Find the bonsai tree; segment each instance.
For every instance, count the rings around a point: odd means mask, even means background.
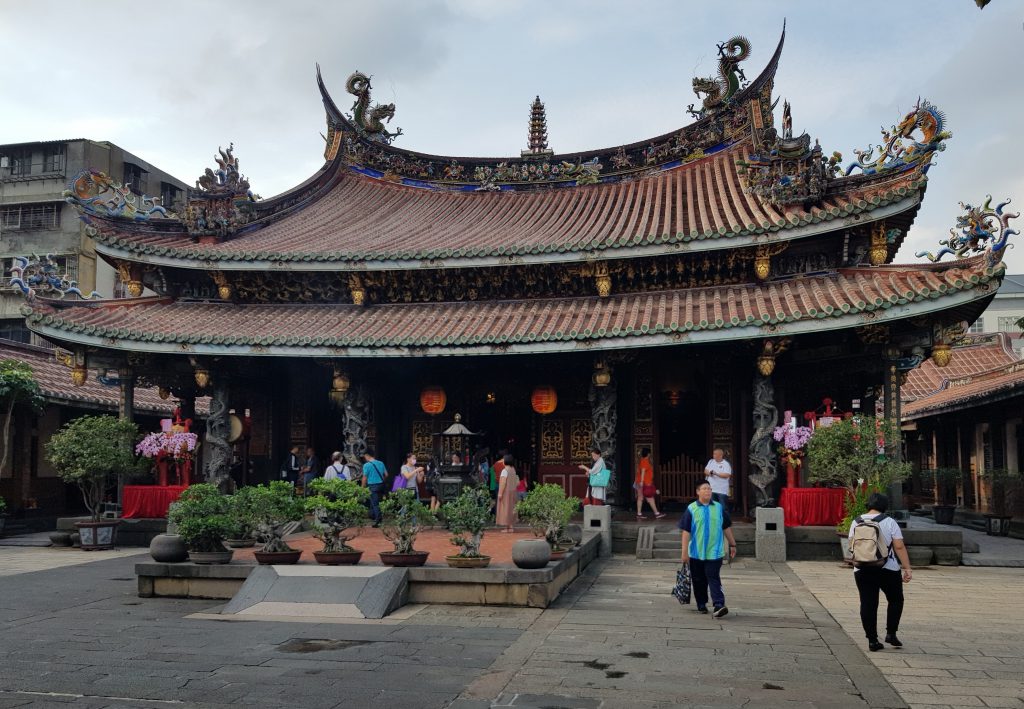
[[[555,484],[542,484],[534,487],[516,507],[516,511],[520,518],[528,523],[535,535],[544,537],[553,548],[557,548],[564,534],[569,521],[579,506],[579,499],[575,497],[567,497],[562,487]]]
[[[480,557],[480,547],[485,528],[491,523],[490,509],[492,501],[488,490],[482,487],[470,487],[466,486],[456,499],[443,505],[443,514],[453,535],[449,541],[460,548],[459,557],[474,558]]]
[[[1012,473],[1005,469],[990,469],[982,471],[980,476],[987,481],[986,504],[988,511],[988,515],[996,517],[1011,517],[1021,488],[1021,478],[1019,474]]]
[[[385,537],[392,542],[396,554],[415,553],[414,543],[418,534],[423,527],[435,521],[435,515],[421,502],[416,497],[415,491],[411,489],[400,489],[390,493],[379,505],[383,517],[382,530]]]
[[[168,511],[168,520],[176,525],[178,534],[191,552],[222,552],[227,551],[221,542],[232,533],[233,527],[229,498],[221,493],[216,486],[208,483],[190,485]]]
[[[263,552],[282,552],[295,551],[285,543],[283,538],[290,524],[301,520],[303,513],[303,501],[295,496],[293,486],[288,482],[279,480],[251,488],[250,494],[251,514],[257,541],[263,544]]]
[[[26,363],[11,359],[0,360],[0,407],[2,407],[2,434],[0,434],[0,475],[5,468],[9,455],[9,434],[15,406],[22,405],[34,412],[41,412],[44,405],[44,399],[39,386],[34,377],[32,368]]]
[[[354,482],[342,479],[329,479],[317,478],[310,483],[309,488],[315,494],[305,499],[305,510],[312,514],[317,537],[323,542],[323,552],[331,553],[356,551],[347,543],[358,535],[370,517],[365,503],[369,500],[369,490]]]
[[[107,415],[101,416],[86,416],[73,420],[53,435],[45,447],[47,456],[63,481],[77,484],[81,489],[84,501],[93,521],[99,521],[109,476],[125,474],[138,469],[138,463],[133,451],[133,445],[139,433],[135,423]]]
[[[226,539],[246,540],[255,538],[255,524],[253,514],[253,487],[244,487],[237,490],[234,494],[227,496],[228,504],[228,512],[231,523],[231,529]]]
[[[900,433],[898,427],[888,420],[871,417],[860,417],[836,421],[828,427],[819,427],[809,441],[807,455],[809,466],[808,478],[811,482],[845,487],[848,491],[845,517],[837,529],[841,532],[848,531],[853,519],[866,512],[866,500],[871,492],[885,492],[893,484],[907,478],[911,469],[910,464],[893,461],[884,451],[885,447],[900,444]]]

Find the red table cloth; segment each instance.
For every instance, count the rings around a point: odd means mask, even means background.
[[[845,488],[782,488],[778,505],[784,509],[784,523],[786,527],[807,526],[836,526],[845,516],[845,503],[847,492]]]
[[[171,486],[145,485],[133,486],[127,485],[123,487],[122,504],[122,518],[165,518],[170,504],[177,500],[187,486]]]

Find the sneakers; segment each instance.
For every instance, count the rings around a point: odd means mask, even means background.
[[[894,633],[885,635],[885,642],[894,647],[898,648],[903,646],[903,644]]]
[[[719,607],[715,607],[712,616],[714,618],[721,618],[727,615],[729,611],[727,607],[723,606]]]
[[[871,652],[875,652],[884,649],[884,645],[876,639],[873,639],[868,641],[868,648]]]
[[[699,606],[696,608],[696,612],[703,614],[707,614],[709,610],[705,607]]]
[[[665,517],[667,515],[664,513],[659,513],[655,515],[655,519],[660,519]]]

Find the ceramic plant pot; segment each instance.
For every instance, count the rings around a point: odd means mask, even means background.
[[[87,551],[96,550],[108,550],[114,548],[117,527],[121,524],[121,520],[115,519],[113,520],[102,520],[94,522],[76,522],[75,526],[80,536],[80,548]]]
[[[512,561],[518,568],[529,569],[535,569],[544,568],[551,559],[551,548],[545,539],[528,539],[516,541],[512,547]]]
[[[323,565],[353,565],[358,564],[364,551],[358,550],[345,552],[336,552],[314,551],[313,555],[317,563]]]
[[[150,554],[154,561],[165,563],[178,563],[186,561],[189,557],[186,545],[178,535],[161,534],[155,536],[151,542],[149,548]]]
[[[384,565],[399,567],[404,567],[423,566],[429,556],[429,552],[412,551],[408,553],[380,552],[379,554],[381,561]]]
[[[214,552],[203,552],[189,551],[189,560],[196,564],[226,564],[231,561],[233,554],[233,550],[225,550]]]
[[[259,564],[264,565],[293,565],[298,563],[302,553],[301,549],[291,551],[274,552],[258,551],[254,552],[254,556]]]
[[[455,555],[445,557],[450,568],[485,568],[490,565],[491,556],[465,557]]]

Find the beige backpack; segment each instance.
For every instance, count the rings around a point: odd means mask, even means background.
[[[881,532],[880,522],[888,516],[883,514],[873,519],[867,519],[862,516],[857,518],[852,537],[849,543],[853,564],[856,568],[880,568],[886,564],[891,555],[891,549]]]

